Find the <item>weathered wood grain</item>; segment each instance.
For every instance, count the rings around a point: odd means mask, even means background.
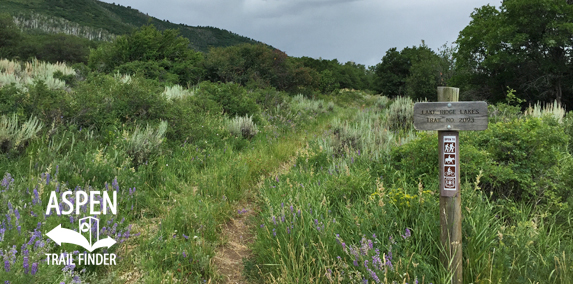
[[[414,106],[414,127],[418,130],[441,130],[445,131],[452,130],[485,130],[488,126],[488,120],[487,103],[480,101],[476,102],[472,101],[470,102],[436,102],[416,103]]]
[[[483,125],[483,122],[470,127],[465,126],[457,126],[450,124],[452,128],[440,129],[433,128],[428,130],[450,130],[448,131],[438,131],[439,150],[440,184],[440,220],[441,230],[440,237],[442,248],[440,257],[443,265],[452,275],[451,284],[463,284],[462,255],[462,233],[461,194],[460,185],[459,158],[461,154],[459,150],[459,132],[454,130],[481,130],[478,125]],[[479,110],[476,117],[485,115],[485,126],[487,129],[487,104],[484,102],[452,102],[458,100],[457,94],[460,89],[443,87],[438,89],[439,101],[443,100],[447,102],[433,103],[425,103],[434,110],[440,104],[445,105],[445,109],[458,109],[460,105],[465,108],[471,106],[469,109],[475,109]],[[445,164],[444,151],[444,136],[455,136],[456,145],[454,154],[455,158],[456,187],[455,191],[443,189],[445,185],[444,176]]]

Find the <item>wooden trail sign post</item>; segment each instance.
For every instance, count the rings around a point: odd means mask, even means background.
[[[416,103],[414,107],[414,127],[418,130],[437,130],[439,143],[439,158],[440,217],[441,231],[440,238],[443,250],[440,257],[443,264],[453,276],[451,284],[463,284],[462,269],[462,257],[461,202],[459,156],[459,130],[486,130],[488,125],[487,106],[486,102],[459,102],[459,88],[438,87],[438,102]]]

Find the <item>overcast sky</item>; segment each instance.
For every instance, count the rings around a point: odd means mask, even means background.
[[[456,40],[459,33],[470,21],[470,15],[475,8],[488,4],[500,7],[500,0],[313,0],[164,0],[160,1],[146,0],[105,0],[105,2],[128,6],[154,17],[176,23],[182,23],[193,26],[211,26],[221,28],[268,44],[285,52],[290,56],[300,57],[305,56],[327,59],[337,59],[341,62],[351,61],[368,66],[378,64],[389,48],[396,47],[400,50],[407,46],[419,45],[423,39],[430,48],[436,50],[445,43],[451,43]]]

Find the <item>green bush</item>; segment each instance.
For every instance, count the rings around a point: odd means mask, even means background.
[[[78,87],[68,110],[67,116],[77,123],[80,127],[90,127],[103,128],[108,125],[114,125],[118,127],[123,123],[138,121],[154,121],[163,118],[168,102],[166,98],[161,94],[162,90],[156,82],[138,77],[131,78],[131,82],[126,83],[118,82],[113,76],[93,73],[91,73],[87,80],[81,83]]]
[[[248,95],[246,89],[235,83],[212,83],[206,81],[199,84],[196,96],[213,100],[221,105],[224,113],[228,115],[229,117],[250,115],[255,123],[260,123],[261,121],[260,112],[261,110],[252,97]]]
[[[559,202],[554,198],[563,197],[564,192],[560,192],[560,181],[556,179],[559,169],[557,163],[561,160],[566,149],[569,138],[565,133],[561,124],[552,118],[539,118],[529,117],[525,119],[515,119],[509,122],[490,124],[487,130],[468,135],[468,143],[474,144],[478,148],[486,150],[497,165],[508,172],[504,175],[491,178],[484,172],[484,188],[489,183],[496,188],[495,193],[500,196],[505,196],[518,200],[524,198],[535,203],[548,203]]]
[[[541,118],[529,117],[522,119],[514,119],[508,122],[491,123],[486,131],[462,132],[460,136],[460,148],[461,180],[472,180],[483,170],[481,189],[497,198],[502,197],[545,205],[555,208],[562,208],[569,195],[568,190],[572,185],[563,172],[571,168],[571,159],[567,159],[565,151],[569,138],[565,133],[561,124],[551,118]],[[391,151],[391,158],[392,171],[399,171],[414,180],[421,176],[425,182],[429,182],[438,176],[438,151],[437,138],[435,134],[423,133],[415,140]]]
[[[206,140],[215,143],[220,143],[225,133],[223,129],[221,114],[223,111],[222,107],[216,102],[205,97],[191,96],[185,96],[185,97],[171,101],[165,108],[161,118],[169,122],[169,128],[167,129],[166,136],[168,143],[176,143],[179,145],[186,141],[189,143],[201,141],[204,144]]]
[[[569,136],[569,139],[568,150],[570,154],[573,154],[573,111],[569,111],[566,115],[564,120],[563,121],[564,129],[565,133]]]
[[[137,75],[135,74],[141,75],[149,79],[155,79],[162,83],[171,84],[178,84],[180,80],[179,81],[179,76],[170,72],[167,66],[169,63],[166,59],[161,61],[133,61],[125,63],[115,68],[115,71],[121,74]]]

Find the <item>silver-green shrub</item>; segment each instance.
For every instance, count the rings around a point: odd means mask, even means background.
[[[0,149],[5,153],[14,150],[22,149],[31,139],[35,138],[37,133],[42,129],[43,125],[36,117],[31,117],[21,125],[19,124],[17,115],[15,113],[10,117],[3,115],[0,119]]]
[[[250,139],[258,133],[258,129],[256,125],[252,120],[252,115],[250,118],[248,115],[243,117],[238,116],[232,119],[227,122],[227,129],[232,135],[237,136],[242,136],[243,138]]]
[[[387,113],[387,117],[386,124],[389,130],[394,131],[404,130],[405,131],[412,129],[413,125],[413,117],[414,113],[413,109],[414,105],[413,101],[408,97],[397,97],[394,101],[390,106]]]
[[[171,86],[173,87],[166,86],[164,91],[163,94],[168,100],[172,100],[184,98],[185,97],[194,95],[194,90],[184,89],[182,86],[178,85]]]
[[[379,96],[376,100],[375,105],[377,109],[382,110],[386,109],[388,106],[390,102],[390,100],[388,97],[384,96]]]
[[[140,165],[149,160],[150,157],[158,153],[160,149],[160,146],[163,141],[168,124],[166,121],[161,121],[158,127],[156,128],[147,125],[144,131],[138,125],[131,135],[124,132],[124,136],[127,141],[126,146],[126,151],[132,158],[136,165]]]
[[[27,62],[23,66],[19,63],[15,61],[4,60],[0,60],[0,87],[15,84],[17,88],[22,89],[25,93],[29,88],[26,86],[32,85],[35,81],[42,80],[49,89],[64,89],[66,85],[64,81],[53,77],[54,73],[59,71],[64,75],[71,75],[75,74],[75,70],[62,63],[57,63],[53,64],[39,61],[36,59],[31,60],[33,61]]]
[[[330,101],[332,102],[328,102],[327,106],[327,110],[329,111],[333,111],[334,109],[334,102]]]
[[[324,101],[322,100],[313,100],[305,98],[302,94],[297,94],[299,95],[294,96],[291,101],[290,103],[290,107],[295,113],[302,112],[306,113],[311,112],[317,112],[315,113],[323,112],[325,111],[324,106]]]
[[[529,115],[534,117],[538,117],[549,116],[560,122],[563,122],[563,118],[565,117],[566,111],[559,102],[555,99],[554,103],[549,103],[543,104],[539,102],[535,104],[533,108],[529,107],[525,112],[525,115]]]

